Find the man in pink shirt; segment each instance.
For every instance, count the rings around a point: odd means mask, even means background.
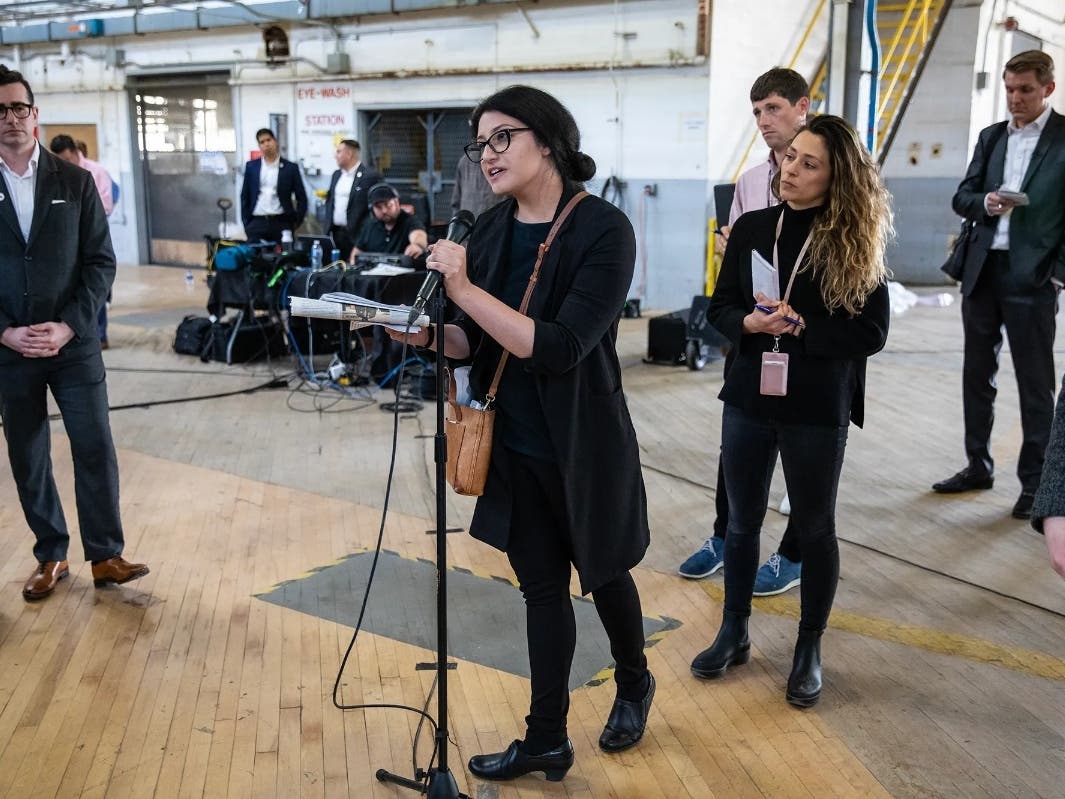
[[[770,150],[767,160],[744,172],[738,180],[727,226],[722,227],[720,235],[726,245],[732,224],[744,213],[773,206],[779,203],[773,184],[783,157],[798,128],[804,124],[810,103],[810,91],[806,80],[794,70],[775,67],[757,78],[750,91],[752,110],[758,129]],[[755,597],[779,594],[799,585],[801,578],[801,552],[797,535],[790,521],[777,550],[758,570],[754,590]],[[721,569],[724,564],[724,542],[727,531],[728,502],[719,458],[716,498],[716,516],[711,537],[677,569],[679,575],[692,579],[704,578]]]
[[[106,217],[110,216],[114,209],[113,182],[109,174],[101,164],[86,157],[78,148],[74,139],[70,135],[61,134],[54,137],[50,144],[50,149],[54,155],[87,171],[91,174],[101,199]],[[98,330],[102,348],[106,350],[109,346],[107,335],[107,307],[106,302],[101,309],[98,318]]]
[[[64,134],[54,136],[50,144],[50,150],[57,156],[88,171],[92,175],[106,215],[110,216],[114,207],[112,189],[113,180],[101,164],[86,157],[79,151],[73,138]]]

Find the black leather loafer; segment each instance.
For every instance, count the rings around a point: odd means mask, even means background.
[[[635,745],[643,736],[650,707],[657,687],[652,673],[648,672],[649,684],[645,697],[639,701],[631,701],[617,698],[614,703],[606,725],[599,739],[599,746],[604,751],[613,753],[623,751]]]
[[[509,780],[534,772],[543,772],[548,781],[561,781],[574,763],[574,752],[571,741],[567,738],[564,743],[544,753],[533,755],[526,754],[520,748],[520,742],[515,739],[504,752],[482,755],[477,755],[470,758],[468,765],[470,772],[481,779],[498,781]]]
[[[975,471],[972,467],[967,467],[951,477],[932,485],[932,491],[945,494],[958,493],[974,490],[987,490],[993,487],[994,480],[991,475]]]

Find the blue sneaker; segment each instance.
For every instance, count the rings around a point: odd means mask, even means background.
[[[723,546],[721,546],[719,552],[715,547],[715,540],[720,541],[720,539],[708,538],[696,552],[684,561],[678,569],[678,574],[683,577],[691,579],[700,579],[711,575],[722,568],[724,555]]]
[[[801,562],[795,562],[774,552],[764,564],[757,571],[753,592],[753,596],[768,596],[780,594],[800,584],[801,580]]]

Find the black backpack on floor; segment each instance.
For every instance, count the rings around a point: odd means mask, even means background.
[[[203,352],[212,323],[209,318],[192,315],[188,315],[178,324],[172,348],[178,353],[200,356]]]

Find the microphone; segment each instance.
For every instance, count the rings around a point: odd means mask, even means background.
[[[417,294],[408,318],[408,325],[412,325],[422,313],[432,296],[436,291],[442,277],[440,273],[434,270],[430,270]],[[461,210],[450,220],[446,235],[446,240],[461,244],[468,236],[475,221],[475,215],[466,209]]]

